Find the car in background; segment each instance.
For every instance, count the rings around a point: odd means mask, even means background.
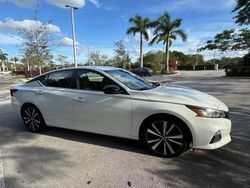
[[[155,73],[154,72],[153,70],[146,67],[137,67],[139,68],[135,68],[132,72],[135,74],[139,76],[151,76]]]
[[[24,84],[13,86],[10,90],[11,96],[12,109],[22,120],[27,129],[32,132],[39,132],[50,126],[114,136],[139,140],[151,151],[157,155],[163,157],[173,157],[179,155],[190,148],[197,149],[216,149],[230,142],[231,123],[227,106],[222,102],[212,96],[196,90],[174,85],[155,85],[142,78],[141,78],[130,72],[119,68],[102,66],[86,66],[83,67],[60,69],[48,72],[32,79]]]

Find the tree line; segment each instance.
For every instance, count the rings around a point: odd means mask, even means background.
[[[187,65],[192,64],[195,62],[201,63],[212,62],[210,61],[204,61],[203,56],[198,54],[185,54],[181,52],[174,51],[170,51],[170,48],[174,40],[180,37],[183,41],[187,41],[187,34],[181,27],[182,23],[182,19],[178,18],[172,19],[168,12],[164,12],[160,17],[154,20],[137,15],[129,19],[131,25],[126,32],[128,34],[139,35],[140,43],[140,51],[138,61],[135,64],[131,63],[130,51],[126,49],[122,40],[114,42],[114,57],[110,58],[99,51],[89,51],[86,65],[106,65],[117,66],[123,68],[129,68],[137,66],[145,66],[149,67],[156,63],[157,64],[161,63],[166,64],[166,70],[169,71],[169,59],[177,61],[182,65]],[[23,66],[29,70],[38,67],[41,73],[41,68],[45,66],[51,68],[51,69],[57,66],[54,62],[55,61],[61,62],[61,66],[71,66],[71,62],[66,58],[68,57],[60,54],[57,58],[53,56],[52,49],[54,44],[52,34],[48,31],[48,26],[51,22],[40,24],[39,23],[37,15],[39,6],[36,10],[36,15],[34,19],[35,23],[33,27],[28,29],[20,28],[17,29],[17,33],[22,37],[21,52],[22,56],[19,60],[15,57],[10,58],[14,63],[14,69],[16,70],[19,65],[15,65],[17,61],[21,61]],[[198,51],[209,50],[217,50],[223,53],[229,51],[248,51],[249,55],[250,47],[250,31],[248,27],[244,27],[239,30],[233,29],[227,29],[216,35],[213,40],[206,41],[206,45],[202,46]],[[233,12],[237,14],[234,16],[235,22],[241,26],[245,26],[249,25],[250,21],[249,9],[250,5],[249,0],[237,0],[237,4]],[[151,51],[143,55],[143,42],[147,41],[149,46],[159,43],[163,44],[165,48],[164,52],[155,52]],[[9,55],[0,50],[0,61],[7,62]],[[224,63],[225,60],[235,62],[240,58],[222,58]],[[149,33],[149,29],[153,30],[153,38],[150,40]],[[213,63],[220,62],[218,59],[214,59]]]

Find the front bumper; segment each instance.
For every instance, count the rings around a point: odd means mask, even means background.
[[[193,138],[193,143],[192,147],[194,148],[201,149],[215,149],[225,145],[231,141],[230,133],[231,129],[231,122],[229,119],[223,118],[209,118],[193,117],[190,121],[191,124],[193,128],[192,134]],[[221,136],[222,137],[214,142],[213,138],[219,132]]]

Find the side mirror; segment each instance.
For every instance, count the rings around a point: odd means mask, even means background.
[[[105,85],[103,90],[105,94],[120,94],[125,93],[123,91],[119,86],[115,85]]]

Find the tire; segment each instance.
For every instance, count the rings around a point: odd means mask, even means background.
[[[168,158],[175,157],[181,154],[188,149],[188,134],[187,136],[185,126],[182,122],[170,117],[171,118],[160,117],[162,118],[157,118],[147,121],[142,129],[141,136],[142,142],[146,147],[147,148],[156,155],[161,157]]]
[[[28,105],[23,106],[21,110],[21,114],[23,121],[24,124],[28,131],[33,132],[40,132],[46,128],[46,126],[43,117],[41,113],[37,107],[31,104],[26,104]]]

